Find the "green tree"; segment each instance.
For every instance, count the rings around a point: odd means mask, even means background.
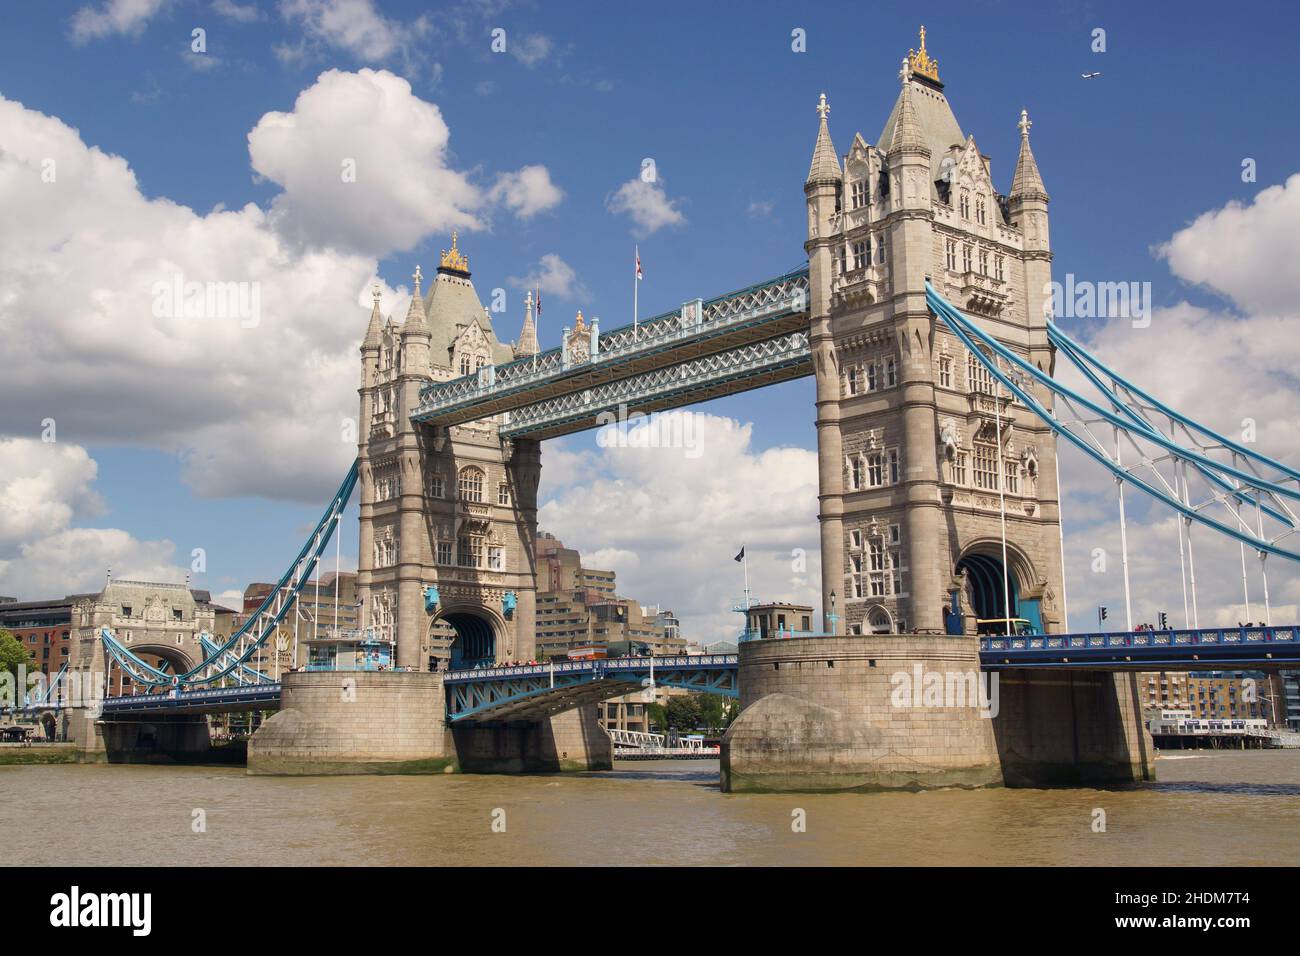
[[[669,726],[667,712],[664,706],[656,702],[648,704],[646,708],[647,715],[654,730],[660,733],[667,733]]]
[[[726,726],[727,704],[726,700],[718,694],[702,694],[699,699],[699,707],[701,720],[704,726],[710,734],[717,734]]]
[[[21,699],[27,688],[18,689],[20,667],[27,667],[26,675],[29,679],[36,669],[25,646],[7,630],[0,627],[0,673],[7,672],[13,676],[13,686],[15,695]],[[2,702],[8,706],[14,705],[17,701],[6,700]]]
[[[26,666],[31,673],[33,662],[28,651],[21,642],[6,629],[0,628],[0,671],[9,671],[17,680],[20,665]]]
[[[684,695],[669,698],[666,709],[667,722],[671,729],[681,731],[690,731],[695,729],[701,724],[701,713],[698,695]]]

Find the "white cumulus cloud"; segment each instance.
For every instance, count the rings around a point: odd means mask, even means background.
[[[744,586],[743,568],[732,560],[742,544],[747,548],[752,589],[758,598],[820,605],[819,549],[816,452],[798,448],[754,449],[751,425],[711,414],[677,410],[622,429],[613,425],[599,433],[597,451],[572,451],[562,442],[549,442],[544,453],[538,525],[583,553],[586,564],[616,570],[619,595],[671,608],[681,617],[685,637],[706,642],[734,639],[744,622],[730,607],[741,600]]]
[[[542,165],[527,165],[514,172],[500,174],[488,195],[491,201],[500,203],[512,211],[521,219],[527,219],[538,213],[553,208],[561,202],[564,193],[551,181],[549,170]]]
[[[143,31],[149,20],[163,9],[170,0],[105,0],[97,6],[87,5],[76,10],[71,20],[70,35],[73,42],[79,45],[117,35],[137,35]]]
[[[647,182],[640,178],[635,178],[624,183],[606,199],[606,208],[614,214],[627,214],[636,225],[638,234],[644,236],[649,235],[664,227],[685,224],[686,218],[677,207],[679,200],[669,199],[661,182]]]
[[[508,282],[514,287],[524,289],[536,289],[565,300],[583,300],[591,294],[579,278],[574,268],[566,262],[556,253],[547,253],[542,256],[535,267],[522,277],[509,277]]]

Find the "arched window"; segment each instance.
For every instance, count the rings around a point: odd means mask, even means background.
[[[484,491],[484,472],[476,467],[470,466],[460,470],[458,482],[458,492],[460,500],[467,502],[482,502]]]

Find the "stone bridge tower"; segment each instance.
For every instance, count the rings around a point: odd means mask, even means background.
[[[921,29],[921,46],[903,61],[901,90],[875,146],[856,134],[842,162],[831,141],[825,96],[819,105],[820,125],[806,187],[812,334],[816,370],[824,608],[833,633],[942,632],[955,626],[945,609],[958,591],[968,631],[976,618],[1022,617],[1047,630],[1065,629],[1055,440],[1049,428],[1005,393],[926,306],[925,281],[1021,356],[1050,371],[1055,357],[1046,335],[1043,292],[1051,280],[1047,196],[1029,144],[1029,119],[1021,112],[1019,157],[1009,195],[995,188],[990,161],[956,121]],[[1002,521],[1005,506],[1007,574],[1004,582]]]
[[[426,294],[421,292],[422,275],[417,267],[412,299],[403,324],[382,316],[377,296],[363,344],[358,453],[360,464],[360,516],[358,595],[362,604],[360,620],[383,640],[394,640],[398,665],[427,671],[435,657],[443,670],[448,656],[459,666],[481,661],[525,660],[534,657],[536,495],[540,474],[540,450],[537,441],[500,439],[494,419],[446,428],[411,423],[423,386],[477,373],[537,351],[530,296],[519,346],[497,340],[489,314],[474,291],[468,261],[453,236]]]

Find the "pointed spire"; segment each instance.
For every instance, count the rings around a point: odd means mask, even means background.
[[[1029,130],[1032,124],[1028,117],[1027,110],[1022,109],[1020,121],[1018,125],[1021,133],[1021,147],[1010,194],[1011,198],[1031,198],[1048,200],[1047,194],[1029,142]]]
[[[372,288],[372,292],[374,301],[366,334],[363,343],[363,348],[370,347],[380,347],[382,340],[382,328],[383,320],[380,308],[381,290],[377,281]]]
[[[820,117],[819,128],[809,174],[805,185],[820,183],[837,183],[842,181],[842,171],[829,132],[827,118],[830,108],[823,91],[816,109]]]
[[[414,283],[414,290],[410,306],[407,314],[405,326],[406,330],[417,330],[425,331],[425,313],[422,299],[421,284],[422,275],[420,266],[417,264],[413,277]]]
[[[534,320],[532,291],[529,290],[526,297],[526,314],[519,340],[515,348],[515,357],[521,357],[535,355],[540,351]]]
[[[922,135],[919,122],[911,96],[912,74],[912,64],[910,58],[904,58],[899,73],[902,86],[892,138],[888,148],[889,155],[901,151],[921,153],[928,156],[931,151]]]

